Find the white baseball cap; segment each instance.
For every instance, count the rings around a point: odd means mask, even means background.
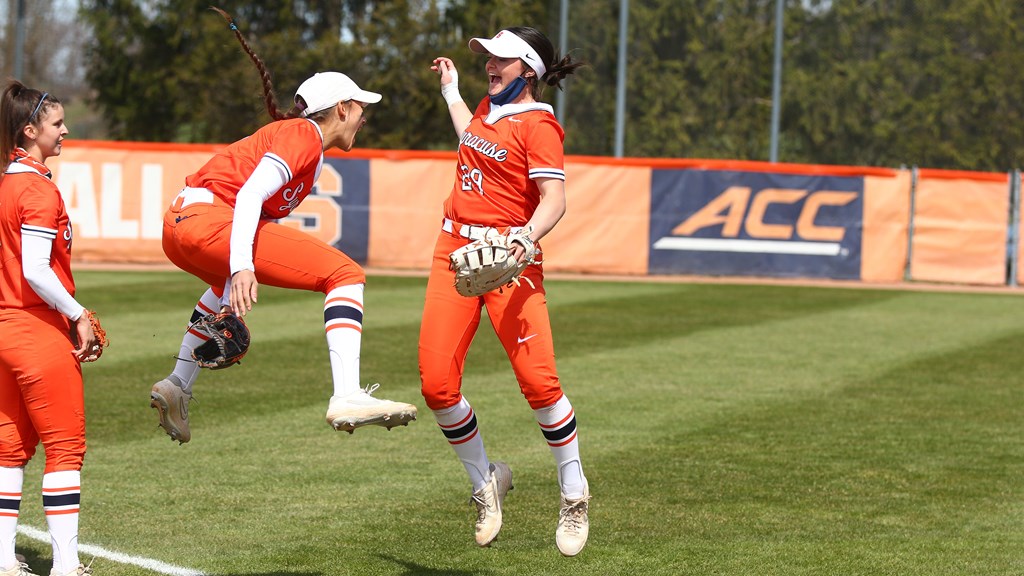
[[[521,58],[535,71],[538,77],[542,77],[546,71],[546,66],[537,53],[527,42],[515,34],[507,30],[501,30],[492,39],[473,38],[469,42],[469,48],[475,53],[487,53],[500,58]]]
[[[381,101],[383,95],[360,89],[357,84],[344,74],[334,71],[317,73],[303,82],[296,91],[295,98],[296,105],[300,105],[300,97],[307,107],[300,114],[305,117],[333,106],[342,101],[356,100],[363,103],[372,104]]]

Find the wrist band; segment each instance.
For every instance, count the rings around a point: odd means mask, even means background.
[[[441,94],[449,107],[453,104],[464,101],[459,92],[458,85],[455,81],[448,84],[443,86],[442,85]]]

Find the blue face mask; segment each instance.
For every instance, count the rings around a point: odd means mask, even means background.
[[[516,98],[527,85],[526,79],[521,76],[517,78],[498,94],[489,96],[492,104],[501,106],[507,104]]]

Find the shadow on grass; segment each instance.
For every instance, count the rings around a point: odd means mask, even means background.
[[[386,555],[378,554],[381,559],[406,568],[402,575],[405,576],[473,576],[488,573],[486,572],[477,572],[461,570],[454,570],[450,568],[430,568],[416,563]]]
[[[256,573],[216,574],[216,576],[329,576],[326,574],[319,572],[277,571],[272,572]],[[53,562],[51,556],[43,556],[30,550],[19,550],[18,554],[25,557],[25,562],[31,567],[35,567],[36,571],[41,570],[40,566],[49,565]],[[88,555],[84,555],[81,560],[88,565],[92,565],[94,570],[103,570],[101,563],[110,561],[100,558],[89,558]],[[36,572],[41,575],[48,572]],[[434,572],[426,572],[423,574],[433,574]],[[410,574],[418,574],[418,572],[410,572]],[[215,576],[213,573],[208,576]],[[145,573],[150,573],[148,569]],[[438,574],[442,572],[436,572]]]
[[[280,572],[261,572],[257,574],[250,572],[235,574],[219,574],[215,576],[328,576],[322,572]],[[214,576],[212,573],[210,576]]]

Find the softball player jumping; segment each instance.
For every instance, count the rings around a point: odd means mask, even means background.
[[[172,263],[210,285],[197,304],[191,319],[228,309],[243,317],[256,302],[259,283],[325,293],[324,322],[334,387],[325,418],[337,430],[349,431],[372,424],[390,428],[416,419],[416,406],[372,397],[377,385],[360,388],[359,369],[365,275],[361,267],[345,254],[310,235],[272,221],[290,214],[311,191],[321,171],[324,151],[335,146],[348,152],[354,145],[356,134],[365,124],[364,107],[381,101],[382,95],[360,89],[349,77],[338,72],[319,72],[301,84],[294,97],[295,107],[285,114],[278,109],[269,74],[226,13],[218,10],[229,22],[244,50],[256,65],[263,80],[268,112],[275,121],[224,149],[186,179],[186,184],[164,216],[163,250]],[[152,387],[150,404],[159,411],[160,424],[172,439],[182,443],[190,441],[188,406],[199,368],[191,359],[191,351],[204,341],[200,335],[186,331],[173,372]]]
[[[475,52],[487,54],[488,95],[472,113],[459,94],[457,70],[450,58],[436,58],[431,68],[440,75],[441,90],[459,139],[454,188],[447,198],[428,282],[419,341],[419,365],[423,395],[443,433],[465,467],[473,487],[472,499],[477,507],[476,543],[488,547],[501,530],[503,501],[513,482],[509,465],[488,460],[473,408],[461,392],[463,369],[469,346],[480,323],[482,306],[512,364],[518,383],[554,456],[562,496],[555,543],[563,555],[576,556],[587,542],[589,488],[580,460],[574,409],[562,390],[556,370],[541,264],[529,265],[520,284],[472,298],[457,294],[448,256],[454,250],[481,237],[491,227],[503,232],[532,226],[531,239],[537,242],[555,226],[565,212],[562,130],[549,105],[539,102],[543,85],[559,86],[560,81],[581,65],[568,56],[559,59],[549,39],[533,28],[518,27],[502,30],[491,39],[473,38],[468,45]],[[517,246],[515,256],[522,261],[522,248]]]
[[[86,450],[82,361],[95,360],[102,351],[100,338],[94,331],[87,311],[74,299],[75,287],[71,269],[72,228],[61,196],[44,161],[59,154],[68,131],[62,105],[54,96],[9,80],[0,99],[0,156],[4,172],[0,177],[0,391],[0,576],[30,576],[30,568],[16,557],[14,550],[25,468],[41,441],[46,455],[41,497],[53,548],[52,576],[79,576],[93,572],[80,563],[77,549],[82,461]]]

